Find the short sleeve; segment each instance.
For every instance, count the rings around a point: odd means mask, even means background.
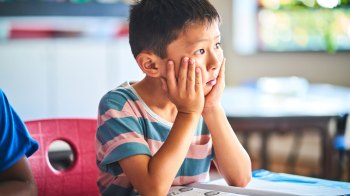
[[[1,132],[0,137],[0,173],[4,171],[13,165],[24,155],[28,157],[32,155],[39,147],[39,143],[32,138],[29,133],[23,122],[8,101],[6,96],[0,88],[0,128]]]
[[[97,155],[97,163],[100,169],[104,172],[110,173],[114,175],[118,175],[122,173],[122,170],[118,162],[123,159],[130,156],[143,154],[145,155],[152,156],[148,145],[145,139],[142,127],[142,121],[137,114],[137,108],[134,107],[134,101],[119,95],[112,95],[102,98],[99,107],[99,124],[96,135],[97,149],[96,147]]]

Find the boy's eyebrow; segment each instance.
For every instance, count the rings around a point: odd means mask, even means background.
[[[216,36],[212,38],[206,38],[197,40],[189,44],[191,45],[195,44],[199,42],[203,42],[212,40],[213,39],[217,39],[221,37],[220,33],[219,35]]]

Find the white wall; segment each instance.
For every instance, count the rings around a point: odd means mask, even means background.
[[[217,9],[222,17],[223,22],[221,28],[222,38],[222,44],[227,61],[226,66],[226,79],[228,85],[236,85],[249,80],[253,80],[262,76],[297,76],[304,77],[313,83],[328,83],[346,86],[350,86],[350,52],[344,53],[339,52],[335,54],[319,53],[263,53],[246,56],[239,55],[233,50],[232,43],[233,35],[232,37],[233,27],[232,21],[233,15],[233,0],[210,0]],[[246,19],[242,18],[238,20],[244,21]]]
[[[140,80],[143,76],[132,56],[128,43],[127,37],[115,40],[81,39],[55,39],[21,40],[0,42],[0,86],[7,95],[10,101],[23,120],[28,120],[44,118],[65,117],[79,117],[96,118],[98,103],[101,97],[109,90],[117,86],[127,80]]]

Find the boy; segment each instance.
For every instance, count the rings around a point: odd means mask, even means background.
[[[249,156],[239,142],[234,132],[228,122],[220,102],[220,98],[225,85],[224,78],[225,62],[220,44],[220,37],[219,26],[220,18],[214,7],[206,0],[140,0],[130,9],[129,40],[133,54],[140,68],[146,75],[144,79],[133,84],[127,83],[107,93],[102,99],[99,106],[99,126],[97,132],[97,163],[101,171],[98,181],[98,185],[102,195],[129,195],[133,194],[150,195],[166,195],[171,185],[182,185],[207,180],[211,160],[213,159],[220,173],[226,180],[229,185],[244,186],[251,180],[251,164]]]

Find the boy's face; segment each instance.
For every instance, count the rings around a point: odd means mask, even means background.
[[[185,57],[193,58],[195,61],[196,67],[201,67],[202,73],[204,95],[208,94],[216,83],[216,82],[223,59],[223,51],[220,45],[220,35],[219,26],[217,21],[214,21],[210,24],[206,23],[200,24],[190,24],[184,32],[180,33],[179,37],[174,41],[169,44],[167,48],[167,58],[164,59],[164,66],[161,66],[161,70],[162,76],[166,76],[166,70],[165,65],[168,60],[173,60],[175,64],[176,76],[177,76],[180,63],[182,58]]]

